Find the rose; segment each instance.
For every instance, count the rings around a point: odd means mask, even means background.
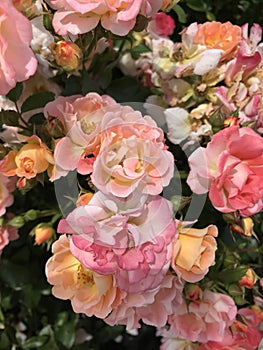
[[[109,247],[116,248],[124,248],[137,246],[147,242],[154,242],[158,236],[163,234],[168,226],[173,220],[172,203],[161,196],[146,196],[136,192],[124,199],[112,196],[107,196],[98,190],[90,199],[90,194],[88,194],[88,202],[78,206],[67,216],[66,220],[61,220],[58,229],[62,228],[64,224],[69,224],[68,233],[76,233],[82,235],[87,241]],[[95,230],[90,230],[90,226],[96,228]]]
[[[172,153],[168,151],[164,141],[164,135],[162,129],[160,129],[152,118],[148,116],[142,116],[140,112],[134,110],[127,106],[123,107],[117,105],[107,112],[101,122],[101,144],[100,151],[95,160],[91,177],[93,184],[100,190],[106,194],[112,194],[118,197],[128,197],[135,189],[145,194],[155,195],[161,193],[164,187],[168,185],[173,175],[174,167],[174,159]]]
[[[90,31],[96,27],[100,22],[103,28],[110,31],[115,34],[123,36],[128,34],[134,27],[136,23],[136,17],[140,14],[146,17],[150,17],[156,13],[163,5],[163,0],[115,0],[109,1],[99,0],[95,2],[84,2],[80,0],[69,1],[65,0],[47,0],[51,7],[58,10],[54,15],[53,24],[56,32],[61,35],[65,35],[69,33],[74,34],[82,34]]]
[[[17,83],[25,80],[35,73],[37,66],[37,61],[32,50],[31,50],[29,46],[32,39],[32,29],[29,20],[18,11],[14,6],[11,0],[1,0],[0,7],[0,59],[1,63],[0,72],[0,94],[4,95],[8,93]]]
[[[46,274],[48,282],[53,285],[52,292],[55,297],[66,300],[66,299],[70,299],[74,312],[79,313],[84,313],[88,316],[92,316],[94,315],[100,318],[105,318],[112,310],[112,305],[115,300],[116,294],[116,288],[113,276],[109,275],[104,276],[96,274],[94,271],[88,270],[75,258],[72,255],[69,248],[69,241],[66,235],[61,235],[58,240],[53,243],[52,248],[53,256],[46,262]]]
[[[154,15],[149,23],[147,30],[159,36],[167,36],[172,34],[175,28],[175,24],[173,18],[170,16],[164,13],[161,12]]]
[[[194,43],[196,44],[203,45],[209,48],[219,49],[224,50],[225,54],[221,57],[221,61],[227,58],[230,59],[237,49],[241,41],[241,29],[239,26],[231,24],[230,22],[223,23],[214,21],[210,22],[206,22],[198,25],[198,30],[194,38]]]
[[[169,206],[161,205],[162,210],[167,211],[161,224],[158,216],[153,217],[151,223],[146,215],[145,225],[142,218],[136,218],[136,213],[131,211],[130,223],[125,224],[129,217],[122,215],[117,215],[107,220],[108,213],[102,208],[100,213],[99,208],[93,207],[89,205],[84,207],[79,207],[74,211],[65,219],[61,220],[58,226],[58,232],[63,233],[72,234],[70,245],[71,252],[85,267],[103,275],[110,274],[115,274],[118,287],[130,293],[135,293],[156,288],[161,282],[169,269],[172,251],[172,241],[175,237],[177,233],[176,228],[176,224],[172,216],[170,202],[164,199],[161,199]],[[98,238],[107,242],[116,241],[120,245],[120,239],[126,242],[126,246],[119,247],[101,244]],[[132,236],[134,232],[143,242],[135,247]],[[160,205],[160,201],[157,197],[152,209],[149,205],[150,211],[154,212]],[[154,234],[152,241],[143,241],[145,233],[149,235]],[[129,240],[130,244],[127,244],[127,237],[128,233],[131,236]],[[89,215],[86,215],[88,211],[80,209],[90,208]],[[103,233],[110,236],[104,238]],[[90,215],[95,216],[92,221]],[[148,216],[152,218],[152,212]],[[94,237],[98,240],[93,242]]]
[[[40,139],[38,136],[34,135],[27,139],[28,143],[21,147],[20,151],[10,151],[1,164],[0,169],[4,174],[13,176],[16,175],[23,178],[30,179],[36,177],[37,174],[42,173],[47,170],[51,177],[51,174],[54,162],[52,153],[47,147]]]
[[[182,295],[183,285],[175,275],[168,273],[163,280],[155,289],[143,292],[144,293],[128,293],[118,289],[118,297],[119,301],[118,305],[114,306],[113,310],[104,321],[111,326],[121,324],[125,325],[127,330],[129,330],[141,327],[140,320],[147,324],[152,326],[161,327],[165,325],[167,321],[168,315],[172,313],[175,308],[182,303]]]
[[[239,211],[242,216],[250,216],[260,211],[263,207],[263,184],[262,180],[263,172],[263,138],[251,129],[247,127],[239,128],[236,126],[231,126],[221,130],[213,136],[212,141],[208,144],[207,148],[200,147],[192,153],[188,160],[191,169],[187,181],[188,184],[194,193],[201,194],[205,193],[209,190],[209,197],[214,207],[218,210],[225,213],[230,212]]]
[[[182,338],[195,342],[196,341],[203,343],[210,341],[216,341],[221,342],[224,338],[225,333],[229,326],[231,326],[237,314],[237,308],[232,298],[227,295],[213,292],[209,290],[204,290],[202,299],[197,302],[191,302],[188,304],[185,302],[177,307],[172,315],[168,319],[175,337]]]
[[[209,270],[209,267],[215,263],[215,252],[217,248],[217,244],[215,238],[219,234],[216,225],[210,225],[207,227],[202,229],[190,228],[184,228],[179,224],[178,226],[179,236],[174,245],[172,264],[173,269],[186,281],[193,283],[201,280]]]
[[[55,168],[53,180],[57,179],[68,174],[69,171],[77,169],[80,174],[88,174],[92,171],[94,161],[100,145],[100,127],[101,121],[105,113],[116,105],[118,105],[110,96],[104,95],[101,96],[96,93],[89,93],[84,96],[76,95],[65,97],[60,96],[55,100],[45,105],[44,114],[52,122],[52,118],[56,118],[62,126],[62,132],[67,135],[58,140],[55,146],[54,154],[55,164]]]

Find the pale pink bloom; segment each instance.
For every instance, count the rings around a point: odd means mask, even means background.
[[[236,126],[231,126],[220,131],[213,136],[212,141],[208,144],[207,148],[199,148],[192,153],[188,160],[191,170],[188,177],[187,182],[194,193],[201,194],[205,193],[209,191],[209,197],[214,207],[222,212],[233,212],[238,210],[242,216],[250,216],[260,211],[263,207],[263,184],[262,180],[263,172],[263,138],[251,129],[247,127],[240,128]]]
[[[92,240],[88,240],[89,234],[92,238],[97,229],[101,229],[90,220],[87,225],[84,216],[83,225],[86,235],[79,235],[72,231],[70,221],[62,220],[58,227],[58,232],[63,233],[71,233],[72,237],[70,247],[72,253],[87,269],[91,269],[100,274],[115,274],[118,287],[131,293],[136,293],[156,288],[161,283],[169,268],[172,251],[172,240],[177,234],[175,221],[170,217],[169,221],[163,226],[158,224],[153,224],[160,219],[157,215],[153,220],[152,226],[156,225],[162,230],[162,234],[157,234],[153,242],[145,242],[137,246],[132,243],[130,247],[120,248],[111,247],[97,243],[93,243]],[[133,232],[141,228],[133,224],[131,219],[130,231]]]
[[[0,58],[1,64],[0,71],[1,75],[0,82],[0,94],[6,95],[16,84],[18,82],[24,81],[34,74],[37,68],[37,61],[32,50],[31,50],[29,46],[32,39],[32,28],[28,19],[15,8],[11,0],[1,0],[0,7]]]
[[[161,193],[164,187],[168,185],[173,176],[174,166],[174,159],[172,153],[168,151],[164,141],[164,135],[162,129],[160,129],[152,118],[148,116],[142,116],[140,112],[134,111],[131,107],[125,106],[117,106],[106,112],[101,124],[102,138],[100,150],[95,160],[91,177],[93,183],[98,189],[107,194],[112,194],[118,197],[126,197],[136,190],[140,191],[145,194],[155,195]]]
[[[46,262],[46,274],[48,282],[53,285],[52,292],[55,297],[65,300],[70,299],[73,310],[77,313],[83,313],[90,317],[94,315],[100,318],[105,318],[112,310],[112,305],[115,300],[117,291],[115,281],[113,275],[100,275],[91,270],[87,269],[75,258],[71,254],[69,246],[69,240],[66,235],[61,235],[58,240],[53,243],[52,248],[53,256]]]
[[[165,13],[161,12],[159,12],[153,16],[147,28],[148,31],[158,36],[168,36],[172,34],[175,28],[175,23],[173,18]]]
[[[172,315],[170,316],[168,321],[176,337],[186,339],[190,341],[197,341],[203,343],[210,341],[217,341],[219,342],[223,340],[226,329],[231,326],[236,317],[237,309],[233,299],[227,295],[213,292],[209,290],[204,290],[202,300],[194,302],[193,301],[188,304],[184,303],[178,306]]]
[[[134,193],[125,199],[112,196],[107,196],[99,191],[92,196],[87,205],[79,206],[75,209],[67,216],[66,220],[71,229],[68,233],[79,234],[89,242],[98,244],[113,248],[125,248],[137,246],[147,242],[151,242],[155,243],[157,237],[163,234],[168,226],[173,220],[173,214],[172,203],[160,196],[148,196],[143,195],[139,192]],[[64,225],[63,220],[59,223],[59,229]],[[90,230],[90,227],[95,227],[95,230]]]
[[[8,226],[1,226],[0,229],[0,255],[2,254],[3,250],[9,243],[11,241],[15,240],[19,238],[17,229],[14,227],[10,225],[6,225]],[[10,219],[12,215],[10,215]]]
[[[46,105],[44,111],[45,116],[49,119],[50,123],[54,123],[54,117],[61,123],[65,136],[56,143],[54,154],[56,171],[52,180],[58,179],[59,177],[67,175],[69,171],[77,169],[80,174],[87,174],[91,172],[93,168],[93,164],[100,145],[100,124],[103,117],[106,112],[106,108],[117,105],[117,103],[110,97],[106,95],[101,96],[96,93],[89,93],[85,96],[77,95],[66,97],[60,96],[55,100]],[[67,153],[67,157],[63,156]]]
[[[74,34],[81,34],[86,33],[94,29],[100,22],[103,28],[110,31],[115,34],[123,36],[128,34],[129,31],[133,29],[136,23],[136,17],[140,14],[146,17],[150,17],[156,13],[163,5],[163,0],[130,0],[126,1],[120,0],[116,0],[110,1],[100,0],[93,2],[84,2],[80,0],[48,0],[47,2],[56,10],[53,21],[53,25],[57,33],[61,35],[65,35],[69,33]]]
[[[12,192],[15,188],[15,185],[14,178],[8,177],[0,173],[0,216],[3,216],[6,212],[6,207],[8,207],[12,205],[14,201],[13,194],[12,196]],[[0,164],[4,162],[2,161],[1,161]]]
[[[157,288],[152,290],[134,294],[121,291],[119,291],[119,302],[117,306],[113,308],[112,313],[103,321],[112,326],[119,324],[126,325],[127,330],[141,327],[139,320],[142,320],[144,324],[159,327],[165,326],[169,314],[173,313],[173,311],[182,301],[182,292],[183,286],[176,276],[171,274],[167,274]]]

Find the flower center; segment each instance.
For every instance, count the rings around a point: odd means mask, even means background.
[[[82,287],[85,285],[92,286],[94,285],[93,272],[89,270],[86,270],[80,263],[77,270],[77,281],[81,288]]]
[[[22,159],[21,160],[21,166],[25,171],[27,173],[31,173],[34,165],[34,161],[31,159],[27,157],[26,157]]]

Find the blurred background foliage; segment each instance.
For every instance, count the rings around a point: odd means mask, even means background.
[[[98,350],[102,349],[115,350],[121,349],[134,350],[138,349],[151,350],[159,349],[159,339],[155,337],[155,331],[153,327],[142,326],[137,335],[127,333],[123,326],[109,327],[100,320],[75,314],[72,310],[69,302],[54,298],[51,293],[51,287],[47,282],[45,276],[45,264],[50,254],[46,245],[36,246],[33,237],[28,234],[40,221],[29,215],[28,219],[21,225],[18,219],[17,226],[21,227],[19,231],[20,239],[12,242],[5,248],[1,257],[0,270],[0,350],[14,350],[31,349],[54,350],[61,349],[86,350],[91,349]],[[262,0],[181,0],[170,13],[176,23],[176,29],[173,36],[173,40],[179,40],[179,34],[181,30],[193,22],[201,23],[210,20],[215,20],[223,22],[229,21],[234,24],[255,23],[263,24],[263,11]],[[51,195],[52,189],[43,191],[40,184],[28,192],[18,195],[12,208],[13,212],[24,220],[26,212],[32,210],[48,210],[52,204],[56,207],[55,200]],[[118,76],[118,82],[109,80],[105,91],[121,102],[126,101],[143,101],[148,93],[133,78]],[[72,76],[65,85],[64,94],[68,95],[79,92],[79,78]],[[262,235],[263,227],[263,214],[258,214],[257,218],[258,222],[255,229]],[[213,222],[220,223],[221,214],[214,212]],[[83,94],[89,92],[89,84],[83,86]],[[123,90],[120,86],[121,82],[124,88],[129,85],[130,89]],[[51,217],[47,217],[40,222],[49,221]],[[263,251],[262,245],[259,254]]]

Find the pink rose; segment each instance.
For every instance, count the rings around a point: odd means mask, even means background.
[[[87,174],[92,171],[94,160],[100,144],[100,139],[99,135],[100,131],[99,126],[102,118],[106,112],[104,108],[116,105],[118,104],[110,97],[106,95],[101,96],[96,93],[89,93],[85,96],[77,95],[66,97],[61,96],[46,105],[44,111],[45,116],[49,119],[50,123],[54,123],[53,117],[58,120],[62,127],[62,132],[66,135],[56,143],[54,154],[55,162],[55,173],[52,180],[58,179],[59,177],[67,175],[69,171],[77,169],[80,174]],[[68,156],[65,157],[65,152]]]
[[[236,317],[237,309],[235,304],[232,298],[226,295],[205,290],[201,300],[195,302],[193,301],[188,304],[184,303],[176,308],[175,312],[170,316],[168,321],[170,324],[175,336],[186,339],[190,341],[197,341],[203,343],[210,341],[216,341],[221,342],[224,337],[226,329],[232,324]]]
[[[189,158],[189,163],[191,170],[188,177],[187,182],[194,193],[201,194],[205,193],[209,190],[209,197],[214,207],[222,212],[233,212],[238,210],[242,216],[250,216],[260,211],[263,207],[263,184],[262,180],[263,174],[263,138],[251,129],[247,127],[239,128],[236,126],[231,126],[220,131],[213,136],[212,141],[208,144],[207,148],[199,148],[193,152]]]
[[[113,248],[124,248],[141,245],[146,242],[150,242],[155,243],[158,236],[163,234],[173,219],[172,203],[160,196],[144,196],[139,193],[134,193],[126,199],[105,195],[99,191],[92,196],[87,205],[79,206],[70,213],[67,218],[59,223],[58,230],[64,230],[63,225],[70,225],[67,230],[69,233],[82,235],[84,239],[90,242]],[[95,227],[95,230],[91,230],[90,227]]]
[[[91,269],[100,274],[115,274],[118,287],[131,293],[135,293],[152,289],[157,287],[161,282],[169,269],[172,251],[172,240],[176,234],[176,226],[170,205],[162,205],[162,211],[164,211],[164,221],[160,224],[160,215],[153,217],[151,213],[148,218],[146,210],[141,218],[136,218],[133,214],[121,217],[114,216],[109,220],[105,218],[101,220],[96,220],[106,214],[102,209],[101,213],[95,207],[90,209],[89,215],[86,216],[87,211],[78,216],[74,217],[77,212],[70,214],[66,220],[61,220],[58,227],[58,232],[72,234],[70,249],[72,253],[86,268]],[[121,239],[126,243],[121,249],[114,246],[104,245],[99,241],[102,239],[102,233],[107,234],[107,230],[105,230],[104,223],[110,227],[108,233],[110,237],[105,239],[108,243],[116,238],[111,235],[119,234]],[[152,241],[146,241],[142,238],[143,243],[135,246],[132,234],[139,235],[147,231],[148,228],[153,235]],[[154,211],[161,204],[159,199],[156,198],[152,208],[149,204],[147,210]],[[171,203],[161,197],[165,203],[169,204]],[[74,232],[75,228],[83,233]],[[127,236],[129,237],[129,245],[127,245]],[[145,215],[145,226],[142,220]],[[79,208],[89,209],[89,206]],[[152,224],[148,221],[151,216]],[[94,216],[93,221],[90,216]],[[97,242],[92,241],[96,238]],[[117,240],[118,245],[121,242]],[[126,242],[123,236],[126,237]]]
[[[238,311],[238,313],[241,317],[233,322],[229,330],[227,328],[223,338],[221,342],[214,341],[210,341],[205,344],[202,344],[197,350],[257,350],[263,335],[263,333],[259,331],[256,327],[258,325],[258,321],[257,317],[252,309],[243,308]]]
[[[37,61],[32,50],[31,50],[29,46],[32,39],[33,38],[31,25],[28,19],[19,12],[14,6],[11,0],[1,0],[0,7],[0,11],[1,15],[0,20],[0,59],[1,63],[0,72],[0,94],[5,95],[19,82],[26,80],[32,75],[34,74],[37,68]]]
[[[182,295],[183,285],[175,275],[167,274],[157,288],[152,290],[134,294],[121,291],[119,291],[119,303],[114,307],[112,313],[103,321],[112,326],[122,324],[126,325],[127,330],[141,327],[139,320],[143,320],[144,324],[159,327],[165,326],[169,314],[173,313],[174,309],[182,303]]]
[[[168,151],[164,141],[164,133],[150,116],[144,116],[139,112],[127,106],[116,106],[107,112],[101,122],[102,138],[100,151],[94,163],[93,171],[91,178],[94,185],[100,190],[106,194],[112,194],[118,197],[128,197],[135,189],[145,194],[155,195],[161,193],[164,187],[168,185],[173,176],[174,168],[174,159],[172,153]]]
[[[175,28],[175,23],[173,18],[165,13],[161,12],[154,15],[149,23],[147,30],[154,34],[155,34],[159,36],[164,36],[164,37],[168,36],[172,34]]]
[[[115,34],[123,36],[128,34],[134,27],[136,23],[136,17],[140,14],[146,17],[150,17],[156,13],[163,5],[163,0],[115,0],[111,1],[99,0],[95,2],[84,2],[80,0],[74,0],[70,1],[66,0],[49,0],[47,1],[54,9],[59,10],[54,14],[53,25],[56,32],[61,35],[65,35],[69,33],[77,35],[89,32],[97,26],[100,22],[103,28],[110,31]]]
[[[11,192],[15,189],[15,185],[14,178],[10,178],[0,173],[0,216],[3,216],[6,212],[6,207],[8,207],[12,205],[14,200],[12,195]],[[3,165],[3,162],[0,162],[0,164],[2,163]]]

